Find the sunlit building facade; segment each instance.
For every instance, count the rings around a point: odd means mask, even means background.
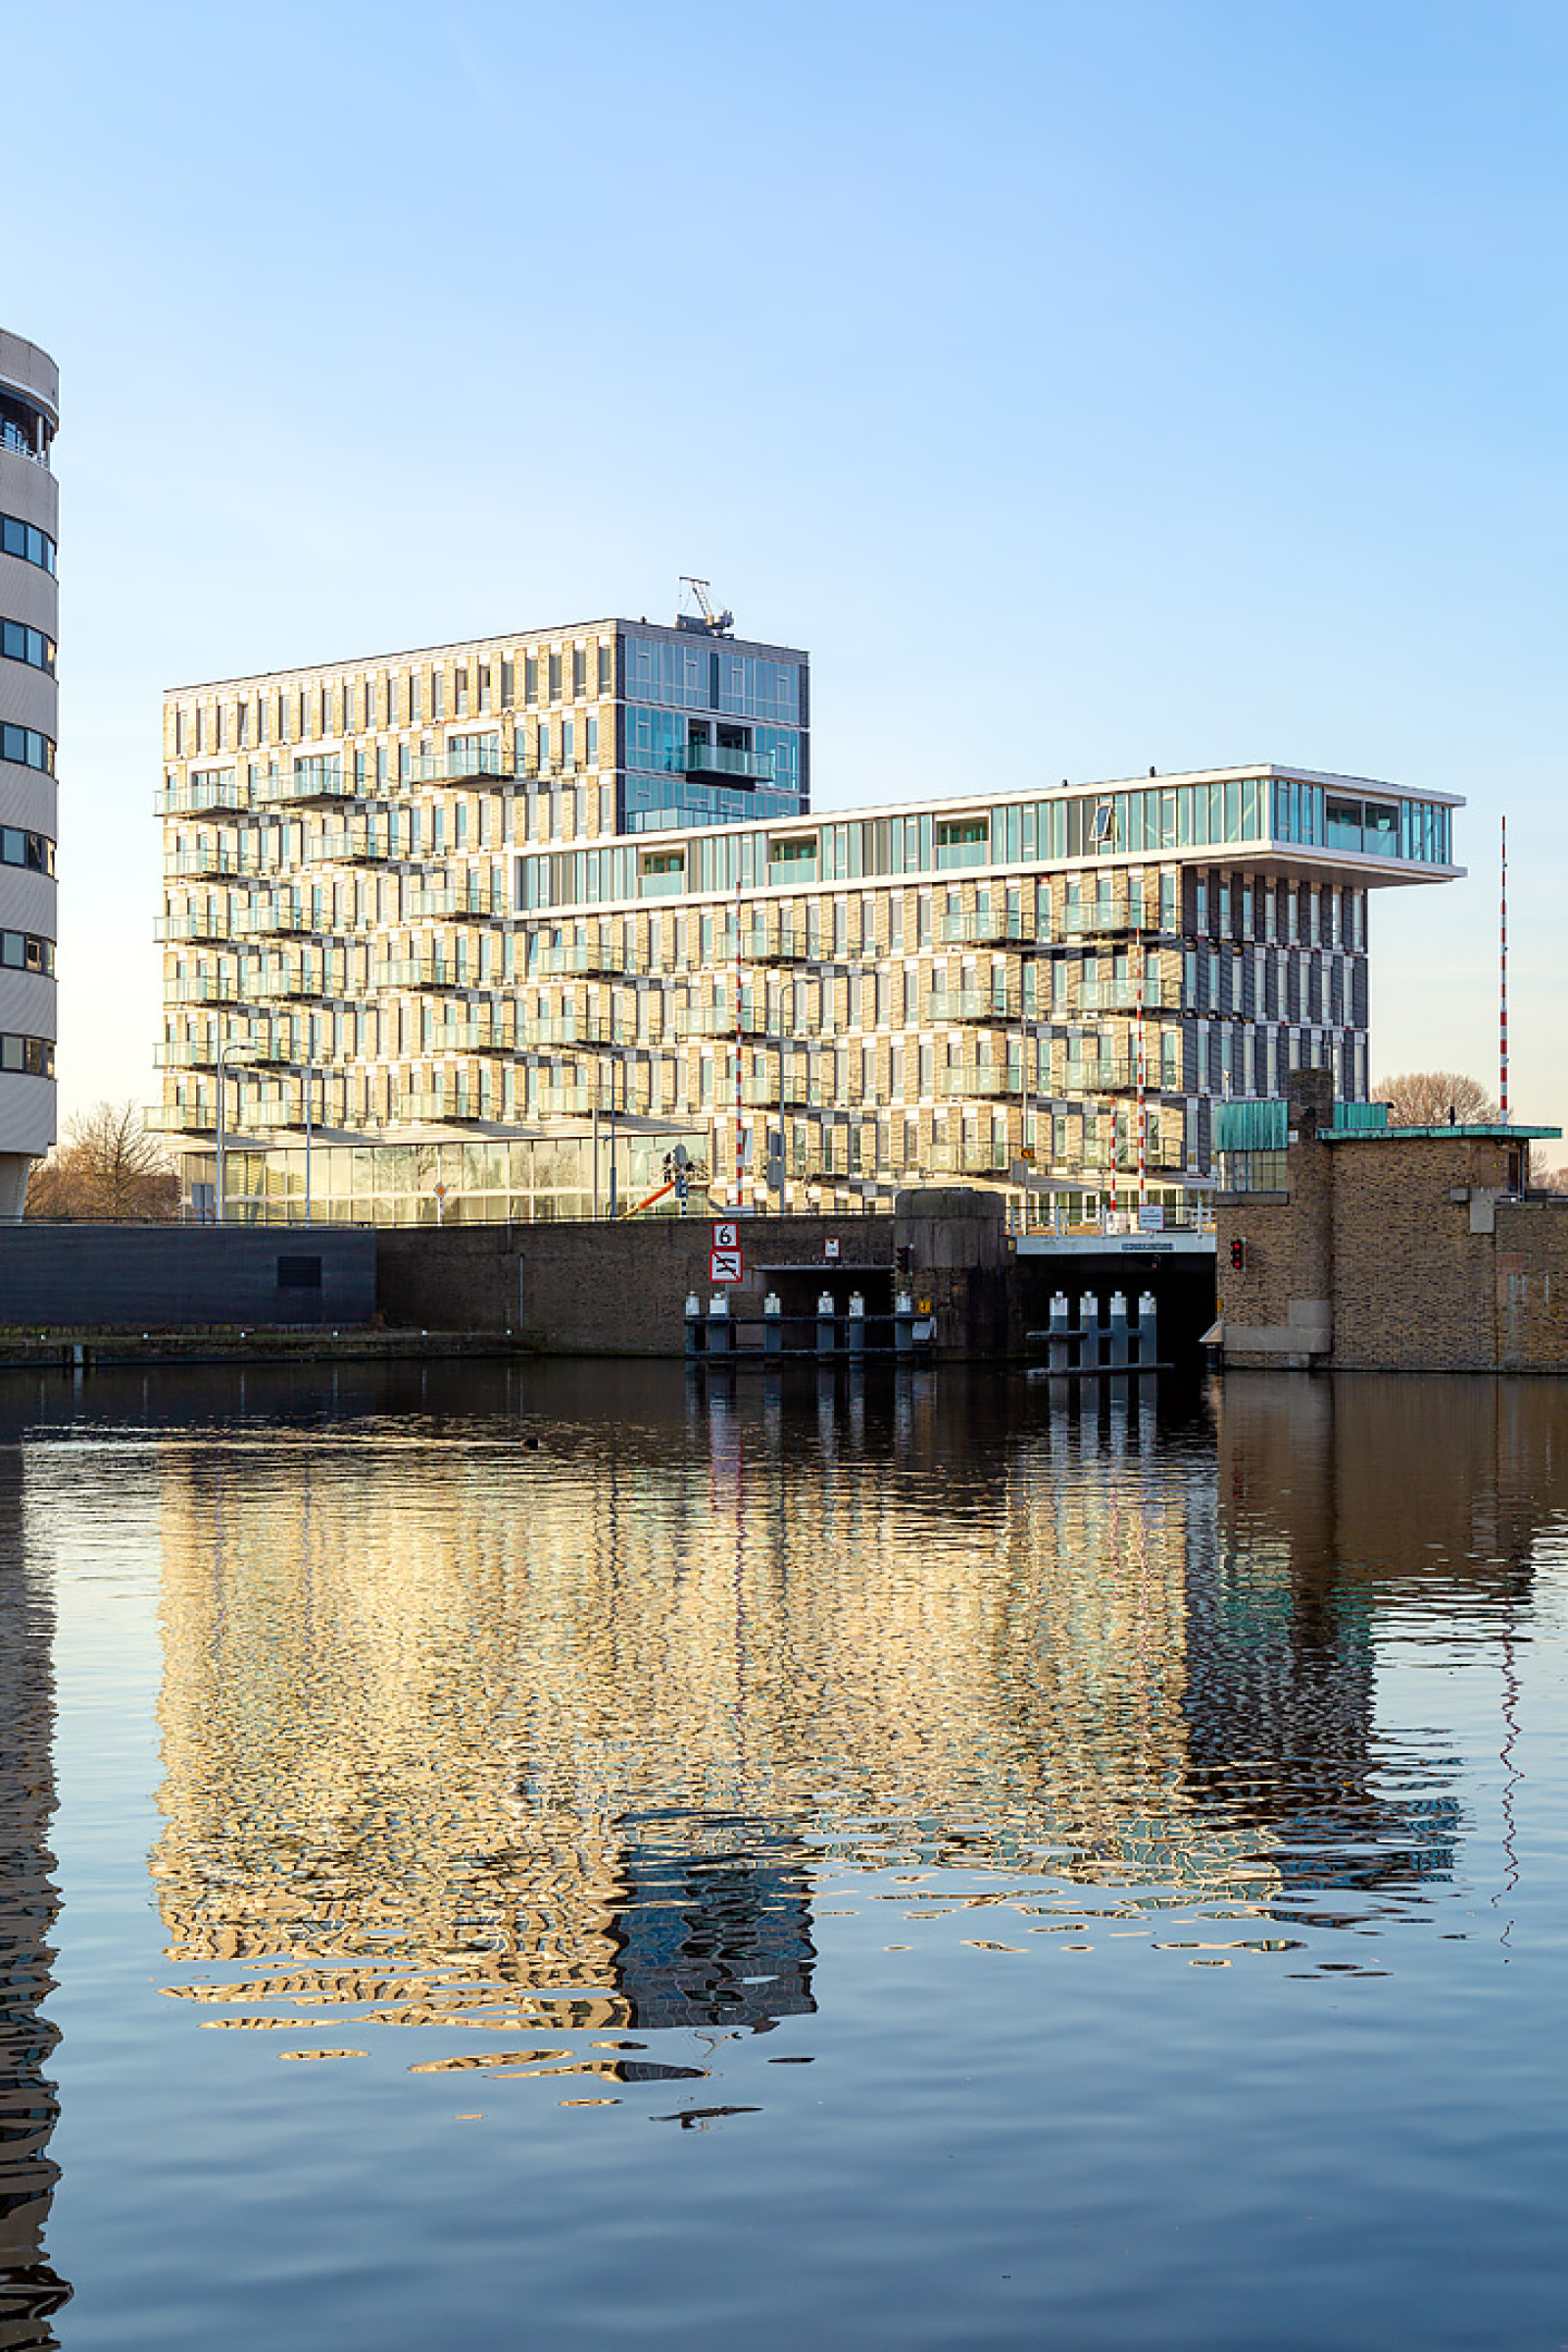
[[[1291,1065],[1331,1066],[1347,1100],[1367,1091],[1367,893],[1452,874],[1451,799],[1272,763],[811,814],[807,656],[695,627],[614,621],[171,693],[165,710],[165,1097],[153,1115],[181,1157],[188,1213],[212,1212],[222,1130],[225,1214],[296,1220],[309,1213],[387,1222],[581,1215],[645,1198],[679,1146],[715,1204],[888,1207],[904,1185],[959,1178],[1078,1209],[1136,1198],[1190,1207],[1211,1181],[1213,1102],[1279,1090]]]

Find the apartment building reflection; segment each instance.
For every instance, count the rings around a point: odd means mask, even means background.
[[[0,2008],[0,2347],[5,2352],[40,2352],[59,2343],[50,2321],[72,2292],[46,2260],[45,2236],[58,2168],[48,2152],[60,2106],[47,2067],[60,2035],[41,2008],[54,1984],[52,1936],[59,1905],[48,1836],[55,1805],[53,1763],[54,1702],[52,1662],[53,1607],[25,1547],[23,1453],[0,1446],[0,1718],[7,1730],[0,1755],[0,1948],[4,1955]]]
[[[814,2004],[813,1888],[839,1865],[991,1869],[1271,1907],[1305,1887],[1409,1888],[1451,1870],[1459,1818],[1450,1789],[1394,1786],[1378,1748],[1374,1641],[1381,1611],[1432,1591],[1435,1529],[1448,1576],[1512,1600],[1495,1539],[1528,1556],[1538,1442],[1514,1431],[1519,1462],[1499,1486],[1456,1405],[1446,1501],[1407,1535],[1393,1504],[1429,1439],[1367,1414],[1322,1422],[1321,1384],[1229,1385],[1213,1431],[1173,1457],[1147,1417],[1018,1411],[1008,1427],[956,1381],[880,1399],[826,1385],[814,1411],[748,1387],[562,1428],[535,1453],[496,1439],[314,1437],[286,1446],[171,1450],[164,1479],[164,1827],[152,1863],[172,1960],[207,1964],[211,1996],[368,2000],[385,2020],[760,2028]]]

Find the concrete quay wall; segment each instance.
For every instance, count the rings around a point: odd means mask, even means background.
[[[510,1333],[552,1354],[670,1355],[685,1352],[685,1299],[695,1292],[705,1307],[715,1287],[710,1278],[711,1217],[621,1222],[383,1228],[377,1234],[377,1305],[387,1326],[430,1330]],[[894,1216],[741,1217],[738,1226],[745,1279],[728,1290],[734,1315],[760,1316],[766,1291],[779,1290],[786,1313],[810,1311],[820,1291],[831,1291],[839,1313],[858,1290],[872,1313],[888,1312],[900,1288],[932,1302],[939,1353],[1004,1352],[1009,1343],[1007,1249],[999,1202],[975,1192],[927,1192],[902,1196]]]

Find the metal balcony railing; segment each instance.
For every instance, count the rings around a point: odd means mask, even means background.
[[[454,1024],[433,1032],[427,1049],[429,1053],[512,1054],[517,1050],[517,1035],[511,1025],[500,1019]]]
[[[1063,910],[1057,929],[1060,937],[1067,940],[1158,933],[1158,922],[1147,916],[1141,908],[1099,905],[1091,906],[1068,907]]]
[[[355,862],[391,862],[395,854],[388,843],[363,826],[331,833],[325,832],[306,839],[301,863],[306,864]]]
[[[808,951],[803,937],[785,929],[755,928],[741,931],[736,946],[735,961],[784,964],[808,960]]]
[[[259,937],[296,936],[316,937],[318,927],[314,911],[303,898],[281,895],[252,906],[245,918],[244,928],[247,935]]]
[[[256,801],[270,805],[284,804],[303,804],[354,799],[361,790],[350,773],[346,775],[340,762],[304,763],[289,774],[270,774],[257,778]]]
[[[24,431],[8,419],[0,419],[0,450],[26,458],[46,470],[52,470],[48,444],[39,450]]]
[[[214,972],[190,975],[172,982],[166,987],[165,1000],[168,1004],[192,1005],[234,1004],[248,1001],[245,983],[237,972]]]

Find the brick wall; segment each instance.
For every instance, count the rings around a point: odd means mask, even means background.
[[[1303,1127],[1288,1153],[1288,1192],[1277,1195],[1221,1195],[1215,1207],[1226,1365],[1291,1368],[1489,1371],[1503,1369],[1568,1371],[1568,1200],[1509,1196],[1510,1159],[1519,1150],[1503,1136],[1383,1136],[1324,1144]],[[1245,1267],[1231,1266],[1232,1242],[1245,1241]]]

